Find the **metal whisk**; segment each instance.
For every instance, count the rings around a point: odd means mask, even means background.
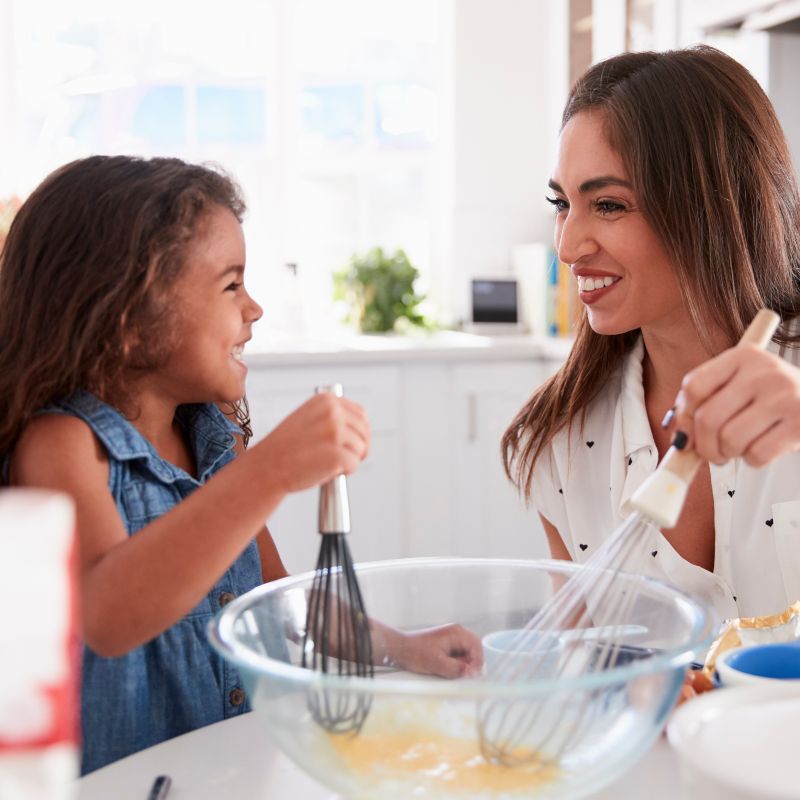
[[[701,462],[697,454],[672,448],[668,451],[656,470],[631,497],[632,514],[564,584],[528,623],[510,645],[508,652],[487,672],[490,680],[504,682],[573,678],[610,669],[633,659],[650,656],[652,649],[628,645],[625,640],[632,609],[640,599],[632,581],[618,580],[633,556],[641,556],[648,535],[655,528],[673,528],[677,522],[689,488]],[[530,700],[494,700],[481,703],[478,709],[478,731],[482,754],[487,760],[511,766],[523,763],[544,768],[557,764],[568,753],[589,745],[614,699],[600,681],[596,688],[586,688],[576,698],[559,689],[556,682],[552,691],[532,696]],[[780,320],[772,311],[760,310],[740,341],[766,347]]]
[[[346,537],[350,530],[350,515],[346,479],[343,474],[320,486],[319,509],[319,533],[323,535],[314,577],[308,600],[306,623],[301,660],[302,666],[319,672],[347,677],[374,677],[371,636],[367,616]],[[332,733],[358,733],[367,715],[371,702],[370,694],[363,692],[313,687],[309,692],[308,705],[315,721]],[[341,384],[316,388],[316,392],[330,392],[342,397]]]

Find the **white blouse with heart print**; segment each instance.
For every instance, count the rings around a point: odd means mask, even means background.
[[[737,458],[722,466],[710,465],[715,525],[715,559],[713,573],[684,560],[654,526],[624,569],[667,580],[711,605],[722,619],[777,613],[800,598],[800,452],[779,458],[761,469],[752,468]],[[658,456],[645,408],[642,375],[643,343],[641,338],[587,411],[584,427],[574,426],[570,437],[566,428],[558,433],[535,465],[532,483],[532,501],[539,512],[557,528],[574,562],[585,562],[627,517],[626,501],[656,467]],[[773,343],[769,348],[795,365],[800,365],[800,349],[780,348]]]

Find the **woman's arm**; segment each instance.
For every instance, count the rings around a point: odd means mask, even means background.
[[[552,559],[572,561],[571,556],[565,545],[561,536],[558,531],[552,523],[540,514],[540,519],[545,531]]]

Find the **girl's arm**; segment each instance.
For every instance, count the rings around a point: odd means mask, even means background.
[[[227,465],[185,500],[129,538],[108,488],[109,468],[105,452],[85,422],[65,415],[40,415],[27,427],[14,451],[11,478],[15,485],[49,488],[70,494],[76,503],[79,550],[79,577],[84,641],[101,656],[119,656],[157,636],[194,608],[252,539],[264,528],[264,523],[287,493],[314,486],[340,473],[351,474],[368,452],[370,434],[364,411],[350,400],[320,393],[287,418],[271,434]]]
[[[276,545],[272,536],[267,526],[264,526],[257,536],[256,539],[261,562],[262,574],[262,579],[265,583],[285,577],[289,575],[283,563]]]
[[[421,674],[429,674],[447,678],[471,677],[479,674],[483,664],[483,650],[481,640],[472,632],[459,624],[447,624],[430,628],[410,631],[402,631],[370,618],[370,629],[373,647],[373,658],[375,665],[392,667]]]
[[[262,579],[265,583],[285,577],[289,574],[283,563],[276,545],[269,529],[265,524],[257,535],[256,539],[261,565]],[[246,452],[240,436],[235,438],[234,450],[239,457]],[[237,423],[235,415],[229,412],[225,406],[220,406],[220,410],[235,424]]]

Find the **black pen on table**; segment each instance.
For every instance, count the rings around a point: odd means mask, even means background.
[[[171,784],[171,778],[167,775],[158,775],[155,779],[148,795],[148,800],[163,800],[167,797]]]

